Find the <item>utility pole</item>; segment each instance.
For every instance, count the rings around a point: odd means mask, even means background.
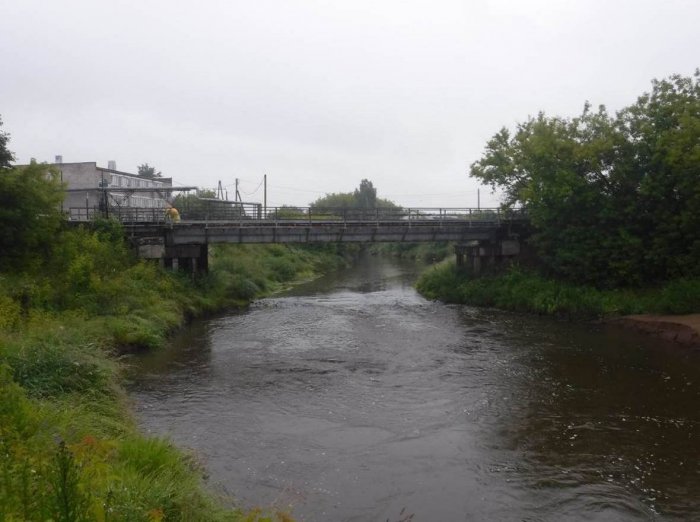
[[[108,200],[107,196],[106,183],[104,177],[104,173],[102,170],[101,174],[100,187],[102,191],[101,200],[102,213],[102,217],[109,219],[108,208]]]
[[[477,192],[477,210],[480,210],[480,190],[478,187]]]
[[[239,180],[237,177],[235,180],[235,201],[238,202],[242,202],[242,199],[239,192]]]
[[[267,217],[267,176],[265,173],[263,183],[264,181],[264,211],[263,215]]]

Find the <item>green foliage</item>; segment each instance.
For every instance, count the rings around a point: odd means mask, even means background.
[[[49,520],[63,521],[124,520],[144,521],[165,520],[240,520],[243,514],[218,510],[199,488],[199,471],[192,459],[184,456],[169,443],[161,439],[147,439],[135,433],[131,427],[121,424],[111,436],[93,431],[80,410],[61,411],[65,405],[48,403],[30,399],[19,385],[12,380],[8,369],[0,367],[0,520],[40,521]]]
[[[203,196],[198,193],[197,195],[191,194],[178,194],[173,201],[173,206],[180,210],[188,212],[188,214],[195,213],[205,213],[207,209],[207,201],[200,199],[204,197],[209,198],[213,198],[214,194]]]
[[[319,198],[310,204],[311,209],[351,209],[355,208],[356,204],[355,198],[353,193],[331,193]]]
[[[377,197],[377,190],[369,180],[363,179],[357,189],[351,193],[336,193],[328,194],[318,199],[310,204],[311,210],[320,211],[327,209],[362,210],[385,209],[399,209],[400,207],[391,201]]]
[[[22,318],[22,312],[21,305],[16,300],[9,296],[0,294],[0,331],[13,331],[20,325]]]
[[[282,205],[282,206],[275,209],[273,213],[270,214],[270,218],[275,219],[308,219],[308,215],[305,210],[300,208],[286,205]]]
[[[135,259],[125,245],[122,228],[115,222],[99,221],[90,226],[59,230],[49,260],[18,270],[0,272],[0,520],[202,520],[291,520],[285,514],[258,510],[242,513],[219,509],[201,489],[199,467],[164,440],[144,438],[135,432],[120,389],[120,366],[110,353],[136,349],[156,349],[164,343],[168,333],[186,318],[232,305],[241,305],[255,297],[283,288],[293,280],[307,277],[343,263],[344,246],[223,245],[212,249],[212,273],[198,278],[165,271],[154,264]]]
[[[316,274],[344,265],[347,248],[340,245],[312,245],[296,246],[271,244],[269,245],[221,245],[211,248],[211,273],[203,284],[207,285],[207,296],[222,302],[237,303],[279,290],[292,281],[307,279]]]
[[[9,140],[9,134],[0,130],[0,172],[3,170],[11,167],[11,162],[14,161],[14,156],[12,152],[7,149],[7,144]],[[2,120],[0,117],[0,128],[2,125]]]
[[[526,207],[536,231],[533,240],[550,274],[576,282],[600,287],[639,286],[646,283],[700,275],[700,71],[693,78],[677,76],[654,82],[652,92],[641,96],[636,103],[612,117],[602,107],[593,112],[587,103],[581,116],[571,119],[545,117],[544,113],[518,125],[514,134],[504,128],[488,142],[484,156],[471,166],[471,175],[504,191],[507,205],[520,204]]]
[[[28,166],[0,169],[0,270],[38,264],[51,255],[57,234],[61,227],[62,219],[60,208],[63,197],[62,187],[58,174],[53,168],[34,163]]]
[[[678,279],[670,282],[663,287],[659,293],[658,297],[653,300],[653,310],[662,313],[680,314],[697,313],[700,309],[700,279]]]
[[[378,204],[377,197],[377,191],[370,180],[363,179],[358,187],[353,194],[357,208],[364,209],[372,209],[377,208]]]
[[[179,210],[181,214],[186,215],[188,219],[235,219],[249,217],[253,214],[257,214],[258,210],[255,208],[248,207],[247,212],[245,207],[230,201],[216,199],[214,191],[203,189],[198,189],[196,194],[178,194],[172,202],[173,206]]]
[[[576,285],[544,277],[532,272],[513,267],[505,273],[476,278],[461,270],[457,270],[454,263],[443,263],[422,274],[416,285],[417,290],[427,298],[443,300],[447,302],[467,304],[572,318],[590,318],[642,313],[687,313],[700,311],[700,279],[688,280],[675,280],[661,287],[642,290],[601,290],[591,286]]]
[[[193,280],[189,275],[166,272],[154,264],[137,260],[127,247],[120,224],[102,219],[78,228],[62,227],[60,207],[63,192],[56,173],[44,165],[33,164],[22,168],[6,168],[11,157],[4,147],[8,136],[0,132],[0,521],[187,520],[290,520],[286,515],[255,510],[245,513],[218,508],[200,487],[200,471],[193,461],[162,440],[144,438],[135,431],[120,388],[120,366],[111,354],[133,349],[159,348],[169,332],[189,317],[234,304],[242,304],[264,292],[274,291],[294,279],[311,275],[340,261],[337,249],[288,248],[277,245],[214,250],[213,273]]]
[[[150,179],[161,178],[163,174],[159,171],[156,171],[155,167],[151,166],[147,163],[143,163],[137,167],[137,175],[143,178]]]

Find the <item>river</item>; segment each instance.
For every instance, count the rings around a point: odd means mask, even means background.
[[[419,266],[370,256],[353,267],[297,287],[283,295],[255,302],[248,310],[194,323],[164,350],[140,356],[132,362],[130,393],[143,430],[172,438],[181,447],[193,449],[207,469],[211,486],[247,505],[288,507],[299,521],[399,521],[414,513],[413,521],[656,520],[700,520],[700,353],[609,326],[575,323],[426,301],[412,288]]]

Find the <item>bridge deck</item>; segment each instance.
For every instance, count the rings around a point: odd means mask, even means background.
[[[508,225],[499,221],[413,222],[400,221],[390,222],[279,222],[243,221],[234,223],[190,222],[157,225],[151,224],[125,225],[128,234],[135,238],[164,237],[166,245],[201,245],[217,243],[315,243],[338,242],[402,242],[465,241],[492,239],[503,231]]]

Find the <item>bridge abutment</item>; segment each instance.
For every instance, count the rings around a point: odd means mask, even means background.
[[[180,270],[192,273],[204,273],[208,272],[208,244],[182,245],[166,245],[164,239],[159,241],[152,241],[147,244],[142,244],[137,247],[139,258],[157,260],[162,267],[171,270]]]
[[[520,241],[518,239],[508,238],[510,239],[492,240],[475,240],[467,243],[455,245],[456,262],[458,269],[467,270],[478,276],[484,271],[508,264],[519,258],[521,251]]]

